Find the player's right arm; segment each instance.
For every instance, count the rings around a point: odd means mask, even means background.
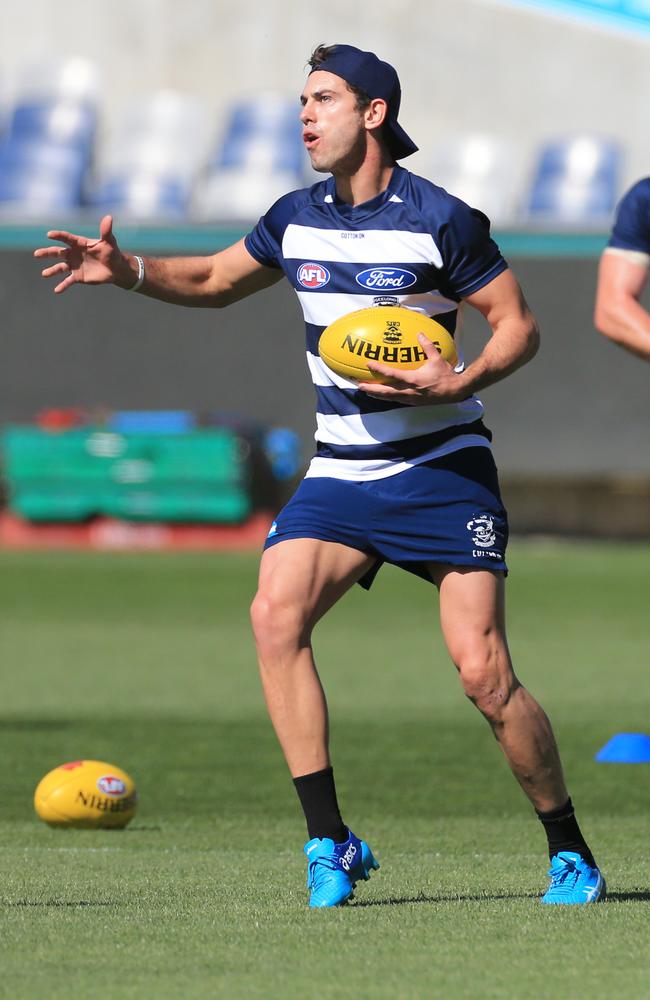
[[[594,319],[595,326],[601,333],[639,357],[650,361],[650,313],[640,304],[639,299],[647,281],[649,257],[644,253],[616,248],[607,248],[603,254],[600,262]]]
[[[242,240],[211,256],[168,258],[144,258],[145,277],[139,293],[173,304],[204,307],[224,307],[277,282],[282,276],[282,271],[263,265],[253,258]],[[35,250],[34,257],[51,261],[42,273],[44,277],[60,279],[53,290],[59,295],[75,284],[114,284],[123,289],[131,289],[137,281],[139,268],[136,256],[121,251],[112,229],[112,216],[105,216],[100,223],[99,239],[93,239],[57,230],[48,231],[47,237],[64,245],[51,245]]]

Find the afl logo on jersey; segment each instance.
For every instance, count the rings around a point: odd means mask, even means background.
[[[412,272],[403,268],[381,267],[377,267],[364,270],[356,275],[356,282],[366,288],[387,291],[400,290],[411,286],[416,283],[418,277]]]
[[[297,273],[297,277],[300,284],[304,287],[311,289],[320,288],[327,284],[330,280],[330,271],[322,265],[312,262],[301,264]]]

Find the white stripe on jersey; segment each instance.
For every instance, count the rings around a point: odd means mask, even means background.
[[[325,444],[366,446],[390,441],[395,442],[445,430],[449,427],[471,423],[481,418],[483,413],[483,406],[479,399],[471,398],[459,404],[430,406],[416,406],[400,407],[386,411],[349,415],[317,414],[317,425],[316,440]]]
[[[309,260],[352,263],[360,267],[359,262],[407,267],[409,263],[423,263],[432,264],[437,268],[442,268],[443,264],[441,253],[430,234],[388,230],[328,230],[289,224],[285,231],[282,242],[282,254],[284,258],[292,258],[305,261]]]
[[[337,319],[351,312],[357,311],[371,305],[371,300],[367,295],[326,292],[315,293],[311,291],[295,291],[301,305],[305,322],[324,328]]]
[[[641,251],[618,247],[606,247],[603,253],[617,255],[631,261],[631,262],[646,268],[650,267],[650,254]]]
[[[318,326],[326,327],[335,320],[351,312],[372,306],[372,296],[330,292],[296,291],[297,296],[301,304],[305,322]],[[436,290],[431,292],[411,295],[390,295],[400,305],[427,316],[433,316],[458,309],[458,303],[448,299]]]
[[[483,435],[461,434],[435,449],[414,459],[398,462],[385,459],[365,460],[352,460],[317,457],[313,458],[304,478],[326,477],[349,481],[362,481],[386,478],[422,463],[451,453],[462,448],[471,447],[490,447],[489,441]]]
[[[358,388],[358,383],[353,380],[347,379],[339,375],[329,368],[319,356],[315,356],[308,351],[306,352],[307,362],[313,384],[316,386],[326,387],[334,385],[340,388],[347,389],[354,389]],[[464,370],[464,363],[458,351],[459,360],[454,370],[459,373]],[[456,407],[461,404],[455,404]]]
[[[307,360],[313,384],[317,386],[325,387],[335,385],[340,388],[347,389],[355,389],[359,387],[355,381],[344,378],[334,372],[323,362],[321,358],[307,352]]]

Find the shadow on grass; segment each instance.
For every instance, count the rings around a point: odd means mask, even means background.
[[[0,719],[0,731],[4,730],[7,731],[47,732],[56,731],[69,728],[76,723],[66,720],[38,719],[6,719]]]
[[[375,900],[365,900],[355,901],[352,905],[356,907],[387,906],[393,906],[418,904],[452,903],[475,902],[490,902],[495,901],[538,898],[538,893],[504,893],[502,894],[468,894],[464,895],[456,894],[420,895],[412,897],[399,897]]]
[[[74,901],[56,900],[27,900],[5,901],[0,900],[0,908],[30,907],[45,908],[72,908],[95,907],[111,907],[117,905],[113,902],[109,901],[94,901],[78,900]]]
[[[500,894],[444,895],[421,895],[414,897],[401,897],[373,900],[365,900],[353,901],[351,905],[357,907],[392,906],[419,904],[478,902],[487,902],[523,899],[539,899],[539,893],[504,893]],[[629,892],[609,892],[603,902],[650,902],[650,891],[631,891]]]
[[[650,891],[608,892],[607,893],[606,900],[612,902],[628,902],[632,901],[643,902],[650,902]]]

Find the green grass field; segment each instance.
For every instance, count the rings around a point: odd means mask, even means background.
[[[0,647],[4,675],[0,727],[2,757],[0,995],[17,1000],[80,998],[342,998],[559,998],[644,998],[650,996],[650,765],[596,765],[593,754],[616,731],[650,731],[650,546],[513,543],[509,587],[510,643],[519,673],[553,718],[579,819],[609,881],[609,901],[585,908],[541,907],[547,864],[543,831],[503,761],[487,726],[462,694],[439,637],[434,588],[388,567],[369,595],[356,588],[320,627],[315,644],[332,711],[334,761],[345,820],[371,843],[383,867],[345,909],[310,912],[304,883],[304,823],[262,704],[247,619],[258,563],[254,555],[0,553]],[[137,817],[126,831],[56,831],[43,825],[32,811],[32,792],[41,775],[61,762],[81,757],[107,759],[134,774],[142,800]]]

